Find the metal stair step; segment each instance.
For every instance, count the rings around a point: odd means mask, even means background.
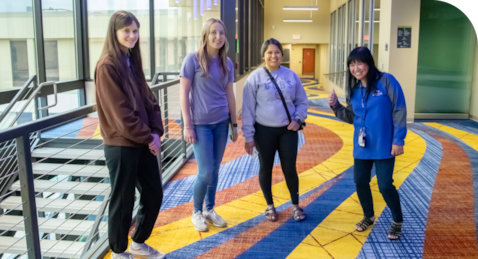
[[[85,182],[65,181],[34,180],[35,192],[48,192],[69,193],[76,194],[99,195],[106,195],[107,191],[110,187],[110,184],[106,183]],[[21,186],[20,181],[15,181],[10,188],[10,190],[18,190]]]
[[[42,255],[45,257],[75,258],[80,258],[85,242],[64,241],[48,240],[41,240],[40,247],[41,245]],[[0,236],[0,253],[18,254],[22,255],[28,251],[25,238],[21,238]]]
[[[75,149],[73,148],[68,149],[62,148],[37,148],[32,153],[32,157],[37,158],[48,158],[69,159],[88,160],[92,160],[105,161],[104,155],[104,151],[102,150]]]
[[[69,235],[89,235],[94,224],[94,221],[81,220],[69,219],[47,218],[38,217],[39,231],[45,233],[51,233]],[[2,230],[25,231],[24,220],[23,216],[0,215],[0,229]],[[99,228],[100,232],[100,236],[107,231],[107,222],[101,222]]]
[[[36,203],[37,211],[51,212],[74,213],[89,215],[90,214],[96,214],[102,203],[102,201],[76,200],[56,199],[40,198],[36,198]],[[20,196],[10,196],[2,201],[0,204],[0,209],[5,209],[22,210],[22,202]]]
[[[42,163],[33,163],[33,170],[34,174],[45,175],[66,175],[84,177],[101,177],[99,178],[109,177],[107,166],[85,165],[70,164],[62,165],[64,164]]]

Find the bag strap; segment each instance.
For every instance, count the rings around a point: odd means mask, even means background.
[[[269,76],[271,81],[272,81],[278,92],[280,96],[284,107],[286,111],[289,122],[290,123],[292,123],[291,115],[290,114],[287,107],[285,100],[281,91],[277,83],[273,77],[270,72],[267,68],[268,67],[264,67],[264,69]]]

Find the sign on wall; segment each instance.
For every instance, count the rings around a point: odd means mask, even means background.
[[[300,39],[301,38],[299,34],[295,35],[293,35],[293,39]]]
[[[397,48],[411,48],[411,33],[412,27],[410,26],[400,26],[398,27],[397,42]]]

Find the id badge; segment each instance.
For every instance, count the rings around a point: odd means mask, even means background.
[[[365,147],[365,137],[366,135],[364,130],[362,129],[360,129],[360,132],[358,138],[358,145],[361,147]]]

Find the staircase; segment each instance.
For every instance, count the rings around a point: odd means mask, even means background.
[[[37,160],[31,164],[35,178],[34,183],[36,196],[35,200],[38,214],[38,223],[41,239],[40,243],[43,257],[78,258],[82,255],[85,242],[89,237],[97,216],[103,203],[102,198],[109,193],[110,187],[109,183],[105,183],[109,178],[107,169],[104,163],[104,156],[103,149],[91,149],[48,147],[55,144],[54,141],[32,151],[32,160]],[[0,252],[22,255],[27,249],[25,238],[17,237],[18,233],[24,233],[25,229],[24,219],[22,215],[22,197],[11,195],[0,202],[0,209],[10,213],[0,216],[0,231],[18,232],[11,236],[0,236]],[[107,232],[107,222],[103,219],[99,224],[98,231],[100,236]],[[15,192],[21,191],[22,187],[19,180],[10,185],[9,190]]]

